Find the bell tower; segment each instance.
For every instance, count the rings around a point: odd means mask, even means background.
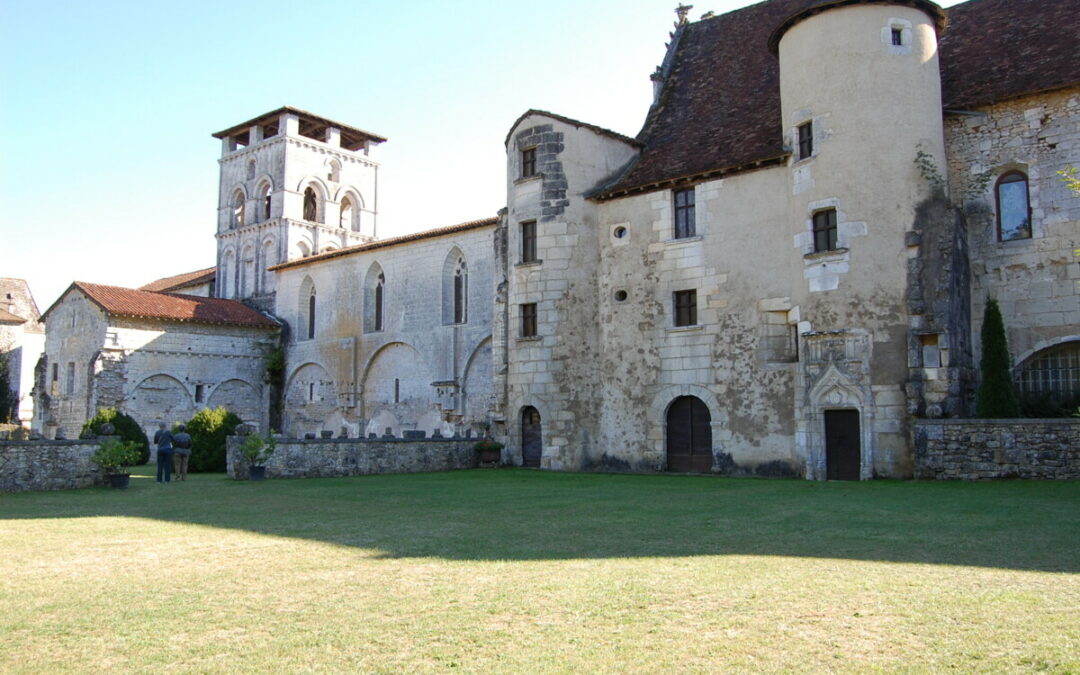
[[[378,163],[372,158],[372,150],[386,138],[294,108],[283,107],[214,134],[221,142],[217,235],[217,297],[247,300],[261,309],[274,309],[274,276],[267,268],[281,262],[371,241],[376,237]]]

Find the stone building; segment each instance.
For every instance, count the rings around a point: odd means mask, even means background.
[[[216,285],[216,267],[209,268],[163,278],[142,286],[137,290],[157,292],[172,293],[202,297],[215,297]]]
[[[0,278],[0,357],[6,361],[8,377],[7,385],[12,392],[17,403],[13,421],[28,427],[33,414],[32,388],[34,367],[43,349],[45,334],[44,326],[39,322],[39,311],[28,284],[24,279]]]
[[[77,438],[83,424],[101,407],[117,407],[135,418],[147,432],[156,430],[158,422],[186,422],[199,408],[224,406],[262,429],[268,424],[269,394],[265,379],[267,354],[276,347],[279,323],[237,301],[153,292],[74,282],[42,316],[47,328],[44,354],[37,372],[35,429],[50,437]]]
[[[213,135],[221,141],[217,266],[143,287],[235,299],[277,317],[285,359],[280,401],[271,399],[254,364],[276,329],[267,322],[214,324],[214,340],[176,316],[158,317],[153,340],[169,341],[169,378],[177,406],[223,381],[220,373],[251,386],[263,420],[280,404],[280,427],[291,436],[486,433],[505,441],[504,462],[560,470],[662,471],[852,479],[913,475],[912,420],[971,414],[979,353],[976,336],[987,295],[1000,299],[1024,396],[1066,402],[1080,396],[1080,204],[1056,173],[1080,162],[1080,70],[1074,66],[1078,16],[1066,0],[975,0],[944,10],[928,0],[769,0],[692,23],[681,6],[665,59],[653,75],[655,99],[636,138],[550,112],[528,109],[506,134],[506,204],[499,216],[383,241],[376,238],[377,135],[294,108],[280,108]],[[149,330],[143,317],[126,353],[131,375],[109,397],[135,406],[140,377],[164,366],[134,368]],[[93,305],[84,283],[48,311],[50,336],[69,302]],[[103,324],[119,319],[100,306],[83,312]],[[106,364],[89,343],[79,363]],[[63,401],[49,402],[57,420],[64,420]],[[91,408],[89,393],[70,404]],[[54,353],[53,369],[69,357]]]

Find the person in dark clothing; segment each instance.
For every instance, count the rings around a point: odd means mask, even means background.
[[[174,438],[171,432],[167,428],[165,422],[159,422],[159,429],[154,436],[154,442],[157,446],[157,483],[170,482],[173,459],[173,444]]]

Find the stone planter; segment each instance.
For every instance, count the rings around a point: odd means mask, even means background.
[[[254,481],[263,481],[266,477],[266,466],[254,466],[249,468],[249,480]]]

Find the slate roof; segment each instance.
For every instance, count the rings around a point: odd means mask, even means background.
[[[159,279],[139,287],[137,290],[165,292],[197,285],[214,282],[216,273],[216,266],[190,272]]]
[[[392,238],[379,240],[343,248],[278,264],[267,268],[271,270],[288,269],[347,255],[394,246],[419,240],[463,232],[474,229],[496,225],[499,221],[499,217],[492,217],[424,231]]]
[[[789,154],[783,147],[778,60],[770,50],[770,38],[792,24],[793,20],[826,7],[879,0],[771,0],[687,25],[676,33],[672,65],[659,100],[649,113],[637,139],[646,145],[638,160],[615,182],[594,196],[601,200],[669,187],[784,162]],[[1080,37],[1080,14],[1071,0],[973,0],[945,11],[948,25],[940,39],[943,99],[946,108],[970,107],[1080,83],[1076,52]],[[895,0],[896,4],[931,5],[924,0]]]
[[[110,315],[144,319],[263,328],[278,328],[280,324],[255,310],[233,300],[182,295],[125,288],[76,281],[61,296],[61,300],[71,289],[78,289]],[[59,303],[59,299],[44,313],[43,318]]]

